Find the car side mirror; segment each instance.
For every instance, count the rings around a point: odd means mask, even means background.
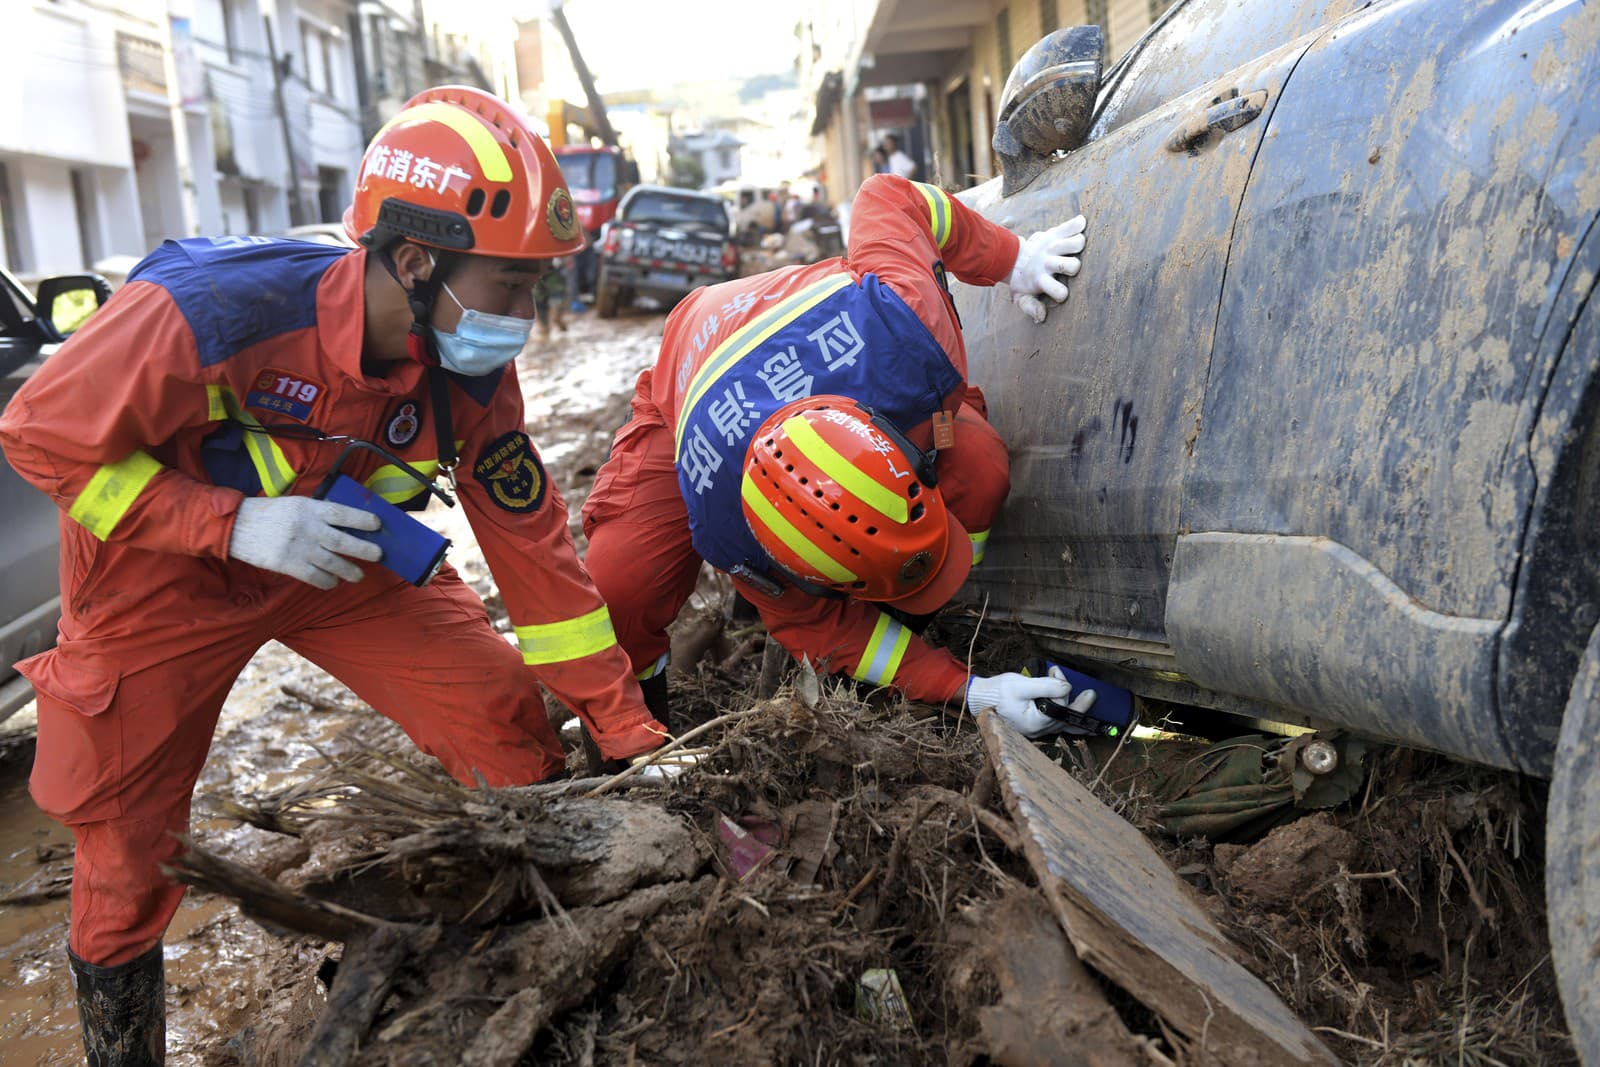
[[[1002,93],[999,120],[991,144],[1001,163],[1003,198],[1024,189],[1050,165],[1057,153],[1071,151],[1083,145],[1090,128],[1102,74],[1105,39],[1099,25],[1067,27],[1049,34],[1026,52],[1011,71]]]
[[[39,315],[63,340],[74,332],[101,306],[110,298],[111,288],[106,279],[99,274],[86,273],[49,277],[38,285],[36,303]]]

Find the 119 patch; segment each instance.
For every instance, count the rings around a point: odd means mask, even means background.
[[[547,479],[544,469],[527,435],[520,431],[513,431],[497,438],[484,448],[472,469],[473,476],[487,491],[492,501],[503,510],[519,513],[533,512],[541,505],[545,496]]]
[[[309,421],[318,401],[325,390],[322,382],[274,368],[266,368],[258,375],[246,397],[244,406],[276,415],[285,416],[303,423]]]

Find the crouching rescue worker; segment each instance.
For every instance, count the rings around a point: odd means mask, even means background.
[[[150,1064],[164,1060],[163,934],[184,892],[158,869],[182,849],[172,834],[187,831],[191,793],[231,682],[261,644],[275,638],[343,681],[465,784],[528,785],[564,771],[563,751],[546,717],[539,681],[577,711],[607,758],[629,758],[661,746],[665,730],[649,715],[603,603],[574,552],[565,507],[528,436],[513,362],[533,326],[533,289],[548,262],[583,245],[568,192],[546,144],[504,102],[471,88],[424,91],[381,130],[367,151],[344,226],[360,250],[240,237],[169,241],[135,268],[126,286],[27,383],[6,409],[0,439],[12,466],[61,505],[62,616],[57,648],[17,665],[38,691],[38,740],[31,795],[76,835],[69,952],[91,1064]],[[405,509],[424,506],[436,471],[450,476],[510,611],[518,648],[493,631],[481,602],[448,565],[419,587],[379,565],[380,548],[355,535],[379,529],[378,515],[312,496],[337,463],[344,474]]]
[[[1068,697],[1067,681],[1010,674],[974,679],[951,653],[928,646],[918,635],[919,621],[947,603],[981,557],[990,526],[1009,489],[1007,449],[987,420],[982,393],[967,385],[967,356],[945,274],[982,286],[1005,282],[1020,309],[1037,323],[1045,317],[1041,296],[1061,302],[1084,245],[1082,216],[1022,240],[932,186],[880,174],[863,183],[854,202],[848,255],[696,290],[669,316],[657,364],[639,376],[630,421],[619,431],[582,514],[590,546],[586,560],[657,718],[666,721],[666,629],[693,590],[702,559],[732,576],[739,592],[756,606],[773,637],[795,656],[922,701],[993,708],[1033,737],[1050,731],[1052,721],[1034,708],[1034,697]]]

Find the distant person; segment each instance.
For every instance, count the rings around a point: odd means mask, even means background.
[[[897,140],[893,135],[886,135],[883,139],[881,149],[886,158],[887,172],[908,180],[915,177],[917,169],[917,164],[899,148]]]
[[[873,174],[880,174],[888,172],[888,156],[884,149],[880,146],[873,149],[870,156],[871,165]]]

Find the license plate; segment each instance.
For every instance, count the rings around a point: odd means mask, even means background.
[[[672,241],[659,238],[653,238],[646,242],[642,242],[643,247],[637,254],[643,258],[672,260],[684,263],[698,265],[709,261],[711,250],[708,246],[689,241]]]
[[[686,275],[662,271],[652,271],[647,274],[647,281],[651,284],[667,287],[678,287],[688,285],[688,280]]]

